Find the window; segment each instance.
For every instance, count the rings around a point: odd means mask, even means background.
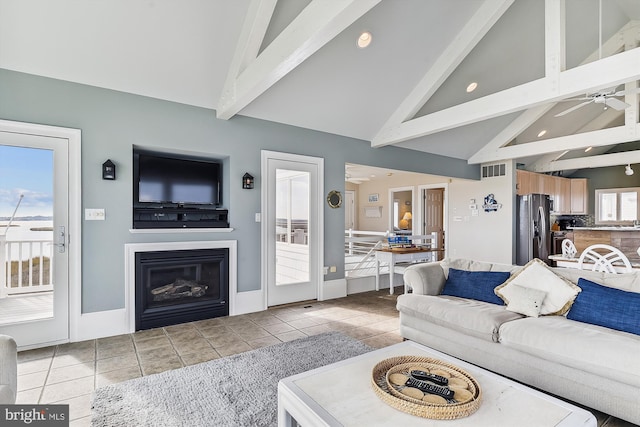
[[[640,186],[634,188],[600,189],[595,191],[596,199],[596,204],[595,208],[596,214],[596,224],[625,225],[631,225],[634,221],[638,220],[638,213],[640,210],[638,203],[640,199],[637,194],[640,192]]]

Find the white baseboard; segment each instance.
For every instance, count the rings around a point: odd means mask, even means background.
[[[324,281],[323,286],[322,295],[320,300],[326,300],[345,297],[347,296],[347,282],[345,278],[333,280]]]
[[[129,330],[129,325],[128,316],[125,308],[121,309],[82,314],[80,315],[76,330],[72,332],[71,341],[74,342],[100,338],[130,333],[135,331]]]
[[[235,301],[232,312],[230,312],[230,316],[256,312],[265,310],[265,297],[262,290],[256,290],[254,291],[237,292],[235,295]]]

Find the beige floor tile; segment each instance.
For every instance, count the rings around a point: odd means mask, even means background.
[[[114,357],[104,359],[100,359],[96,361],[96,373],[103,373],[130,367],[137,367],[139,362],[136,353],[129,353],[131,354],[122,355]]]
[[[270,336],[273,336],[269,332],[262,328],[257,327],[255,328],[247,329],[240,331],[236,332],[238,336],[245,341],[249,341]]]
[[[47,385],[44,388],[41,400],[41,403],[46,404],[69,399],[93,392],[94,388],[94,376],[87,377],[55,384]]]
[[[129,354],[135,354],[135,348],[132,340],[131,339],[127,342],[117,343],[108,345],[104,345],[98,344],[97,353],[97,359],[104,359]]]
[[[124,344],[132,342],[132,334],[125,334],[123,335],[119,335],[110,337],[100,338],[97,340],[97,344],[98,350],[102,346],[111,346],[117,344]]]
[[[50,370],[46,383],[47,385],[52,384],[59,383],[84,377],[93,376],[95,372],[95,362],[90,362]]]
[[[232,344],[218,348],[215,350],[223,357],[247,351],[252,350],[252,349],[246,342],[243,341]]]
[[[207,319],[194,322],[192,323],[199,329],[203,329],[215,326],[223,326],[225,323],[222,317],[216,317],[218,318]]]
[[[171,343],[167,336],[160,336],[138,341],[136,341],[135,347],[138,352],[147,351],[147,350],[163,348],[164,347],[171,347]]]
[[[88,340],[84,341],[64,344],[58,345],[56,349],[56,355],[68,354],[83,353],[90,350],[95,350],[96,346],[96,340]]]
[[[179,358],[176,354],[175,356],[162,359],[162,360],[153,361],[148,363],[143,362],[141,367],[143,375],[149,375],[163,372],[169,370],[176,369],[180,368],[184,366]]]
[[[133,366],[111,371],[100,373],[96,375],[96,388],[115,383],[119,383],[130,379],[137,378],[142,376],[140,367],[136,363],[136,366]]]
[[[294,331],[297,329],[287,323],[282,322],[284,323],[265,325],[264,324],[263,329],[274,335],[276,335],[288,332]]]
[[[91,417],[85,417],[79,419],[73,420],[69,423],[69,427],[90,427],[91,425]]]
[[[56,355],[53,359],[51,367],[53,369],[85,363],[93,361],[95,358],[95,350],[86,350],[84,351],[78,351],[73,354]]]
[[[305,317],[305,318],[294,320],[287,322],[289,325],[296,329],[301,329],[309,327],[316,326],[323,323],[318,320],[312,317]]]
[[[200,336],[199,338],[184,342],[174,343],[174,348],[180,357],[185,354],[196,353],[202,351],[207,351],[212,350],[212,345],[204,338]]]
[[[300,329],[300,331],[309,336],[314,335],[315,335],[327,332],[331,332],[332,330],[329,324],[321,324],[323,325],[318,325],[310,327]]]
[[[30,350],[22,351],[18,352],[17,359],[19,363],[40,359],[47,358],[52,358],[55,350],[55,346],[50,346],[52,347],[48,347]]]
[[[33,373],[21,375],[17,376],[17,391],[19,392],[28,390],[36,388],[40,388],[44,386],[48,373],[46,370]]]
[[[381,335],[377,335],[369,338],[363,339],[362,342],[374,348],[381,348],[398,343],[402,342],[403,338],[399,335],[394,333],[386,333]]]
[[[257,325],[265,327],[263,326],[278,324],[285,323],[280,319],[274,316],[269,314],[269,315],[251,320]]]
[[[169,338],[174,345],[177,343],[183,343],[188,342],[194,340],[199,340],[203,338],[203,337],[200,331],[194,327],[195,328],[182,332],[176,332],[169,334]]]
[[[84,395],[52,403],[57,404],[69,404],[69,420],[73,420],[83,418],[91,415],[91,393]]]
[[[157,328],[135,332],[132,336],[133,339],[136,343],[140,341],[146,340],[152,338],[164,337],[166,335],[163,328]]]
[[[201,329],[199,329],[200,334],[206,338],[216,336],[227,333],[233,332],[231,328],[227,326],[223,325],[219,324],[221,325],[209,326],[205,327]]]
[[[228,332],[215,336],[207,337],[207,339],[212,345],[215,348],[232,345],[232,344],[243,341],[238,335],[232,332]]]
[[[142,364],[161,361],[166,358],[170,358],[177,357],[177,354],[173,346],[167,346],[165,347],[148,349],[144,350],[138,352],[138,359],[140,362]]]
[[[275,337],[284,342],[292,341],[293,340],[306,337],[307,335],[304,333],[298,330],[292,330],[294,331],[287,332],[280,334],[276,334]]]
[[[39,403],[39,399],[41,395],[43,387],[22,391],[17,393],[16,400],[16,404],[35,404]]]
[[[201,363],[220,358],[220,356],[215,350],[211,349],[204,351],[200,351],[196,353],[185,354],[180,356],[185,366],[193,365]]]
[[[283,342],[274,336],[270,335],[269,336],[252,340],[247,341],[247,342],[251,347],[255,349],[264,347],[280,343]]]
[[[181,324],[164,327],[165,332],[170,335],[172,335],[185,334],[196,330],[196,326],[192,323],[185,323]]]
[[[52,363],[53,357],[48,357],[43,359],[29,360],[22,362],[18,362],[17,371],[18,375],[22,375],[37,372],[44,371],[48,371],[50,368]]]

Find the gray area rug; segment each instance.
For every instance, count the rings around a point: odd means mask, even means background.
[[[339,332],[330,332],[279,344],[179,369],[152,375],[98,388],[94,393],[92,403],[92,426],[164,426],[277,426],[277,384],[280,379],[299,373],[371,351],[371,347]]]

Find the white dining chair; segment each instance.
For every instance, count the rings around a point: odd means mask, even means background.
[[[562,256],[566,258],[574,258],[577,254],[577,250],[572,240],[568,239],[564,239],[561,244],[562,250]]]
[[[612,246],[604,244],[594,244],[585,249],[580,256],[578,263],[578,268],[590,270],[599,272],[603,272],[615,274],[619,272],[632,272],[632,267],[628,258],[618,249]],[[614,265],[617,261],[618,265]],[[621,263],[625,266],[619,265]]]

